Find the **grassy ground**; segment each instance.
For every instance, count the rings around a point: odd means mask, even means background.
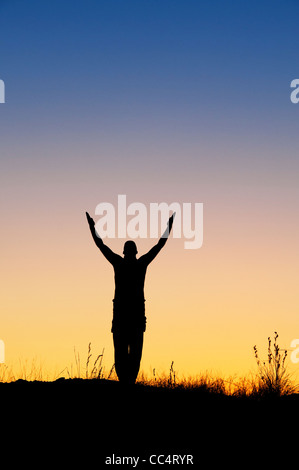
[[[149,455],[193,455],[193,468],[217,467],[226,465],[233,469],[251,465],[260,467],[274,465],[281,457],[286,465],[293,450],[297,449],[297,426],[296,417],[299,410],[299,396],[287,372],[284,352],[278,348],[277,339],[268,344],[268,356],[265,361],[259,360],[259,353],[254,349],[258,363],[256,377],[235,380],[226,380],[205,374],[192,379],[178,379],[173,362],[168,372],[161,376],[154,373],[149,379],[141,375],[137,384],[129,387],[122,386],[115,378],[113,369],[105,372],[102,366],[102,355],[92,357],[90,347],[84,366],[79,365],[79,357],[72,378],[69,370],[65,369],[62,377],[54,381],[29,380],[35,376],[26,372],[27,380],[3,381],[0,385],[0,393],[2,409],[2,449],[8,449],[8,444],[16,450],[11,456],[17,467],[16,459],[20,459],[20,464],[27,462],[34,467],[52,463],[56,467],[77,466],[105,468],[105,459],[110,456],[140,456],[138,468],[153,468],[149,463]]]
[[[139,455],[146,460],[150,454],[193,454],[198,469],[202,467],[204,462],[215,465],[224,465],[239,458],[240,454],[248,461],[271,461],[274,451],[282,454],[292,438],[291,426],[299,410],[299,396],[295,394],[279,396],[275,394],[261,395],[227,394],[220,383],[212,385],[203,384],[171,385],[166,383],[155,385],[140,383],[130,387],[124,387],[118,381],[103,379],[59,379],[55,382],[21,381],[0,384],[0,394],[4,408],[8,411],[9,421],[6,425],[2,419],[2,425],[6,431],[11,427],[11,439],[26,454],[30,448],[39,449],[50,458],[54,453],[59,461],[68,453],[69,458],[83,460],[85,466],[93,454],[102,464],[105,457],[113,454],[122,456]],[[269,437],[272,443],[268,445]],[[288,443],[283,442],[287,437]]]

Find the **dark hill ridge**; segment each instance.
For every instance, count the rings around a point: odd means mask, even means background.
[[[21,380],[10,383],[0,383],[0,392],[2,411],[6,410],[6,419],[2,421],[5,431],[5,439],[9,436],[25,452],[32,447],[43,450],[50,460],[54,455],[61,463],[66,449],[70,459],[77,455],[78,461],[87,461],[93,457],[103,464],[105,456],[118,455],[123,456],[138,455],[143,456],[145,461],[152,454],[193,454],[198,469],[203,466],[203,459],[209,458],[210,464],[224,464],[242,453],[244,460],[241,464],[265,460],[272,458],[270,454],[261,452],[263,445],[271,436],[276,438],[277,448],[283,447],[283,440],[287,439],[288,447],[297,435],[292,433],[291,426],[295,424],[299,409],[299,395],[286,397],[257,399],[246,397],[233,397],[199,388],[191,389],[168,388],[139,385],[124,388],[119,382],[108,380],[59,379],[54,382],[29,382]],[[147,464],[140,461],[137,468],[143,468]]]

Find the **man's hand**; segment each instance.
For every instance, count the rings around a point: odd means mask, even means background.
[[[168,226],[169,234],[172,228],[173,223],[175,215],[177,214],[174,212],[169,219],[168,224]]]
[[[167,227],[165,231],[160,240],[164,240],[164,244],[166,243],[166,239],[167,239],[171,231],[173,223],[174,218],[176,213],[174,212],[170,217],[167,223]]]
[[[95,223],[92,217],[91,218],[88,212],[86,212],[86,215],[87,219],[90,229],[94,228],[95,224]]]

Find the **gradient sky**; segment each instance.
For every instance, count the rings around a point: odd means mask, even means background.
[[[6,103],[0,105],[1,213],[1,295],[0,338],[5,341],[7,365],[37,358],[46,370],[60,371],[74,361],[73,347],[79,352],[83,363],[90,340],[96,354],[105,349],[105,365],[108,370],[113,362],[111,327],[113,288],[113,270],[93,245],[84,216],[85,209],[93,216],[97,204],[104,201],[116,203],[118,194],[126,194],[129,202],[204,202],[204,245],[197,251],[183,250],[183,240],[169,240],[164,250],[148,270],[146,288],[148,326],[145,339],[142,369],[148,374],[152,368],[166,372],[172,360],[178,374],[193,375],[209,370],[224,374],[245,374],[254,367],[252,348],[255,343],[266,356],[267,337],[278,330],[281,346],[288,348],[293,339],[299,337],[298,310],[298,234],[299,176],[298,133],[299,106],[290,102],[291,80],[299,78],[298,57],[298,30],[299,4],[294,0],[209,1],[187,0],[91,0],[11,1],[0,0],[0,77],[6,85]],[[107,244],[121,254],[124,240],[108,240]],[[139,254],[145,252],[155,241],[138,240]]]

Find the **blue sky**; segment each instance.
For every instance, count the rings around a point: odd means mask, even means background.
[[[252,130],[259,134],[261,122],[269,133],[267,118],[271,116],[273,126],[283,126],[283,114],[297,111],[289,103],[289,83],[297,74],[297,25],[299,5],[292,1],[213,1],[209,2],[189,1],[60,1],[43,2],[1,1],[1,77],[6,81],[7,108],[6,122],[10,116],[19,127],[30,132],[30,125],[44,133],[59,132],[59,127],[64,125],[66,133],[81,129],[92,133],[100,129],[114,132],[121,129],[159,132],[159,128],[163,125],[163,131],[172,134],[177,132],[178,127],[189,135],[223,129],[228,132],[238,131],[245,135]]]
[[[126,191],[132,173],[143,182],[143,170],[152,176],[159,170],[161,181],[170,174],[176,182],[179,174],[189,177],[195,174],[201,183],[218,181],[226,175],[227,179],[252,184],[255,179],[272,178],[273,184],[296,185],[299,107],[290,102],[290,81],[298,76],[298,4],[294,1],[214,1],[176,0],[122,1],[118,0],[84,1],[12,1],[0,3],[0,76],[6,83],[6,103],[0,110],[2,164],[14,171],[14,160],[33,174],[45,171],[55,174],[85,172],[88,179],[99,173],[111,179],[114,168],[120,167],[123,178],[129,174],[119,191]],[[120,180],[116,178],[114,193]]]
[[[297,76],[298,3],[291,1],[181,1],[176,0],[154,1],[44,1],[1,1],[0,34],[0,76],[6,83],[6,103],[0,114],[2,150],[7,155],[6,164],[16,159],[33,170],[41,164],[42,155],[52,149],[51,162],[57,161],[57,172],[70,168],[70,163],[80,169],[87,164],[108,170],[124,162],[129,172],[155,171],[157,164],[165,176],[171,166],[176,176],[188,166],[193,171],[205,170],[222,176],[223,172],[233,174],[245,168],[260,174],[275,162],[274,172],[278,177],[287,170],[291,176],[296,174],[297,164],[296,157],[299,107],[290,102],[290,81]],[[102,151],[103,158],[97,158]]]

